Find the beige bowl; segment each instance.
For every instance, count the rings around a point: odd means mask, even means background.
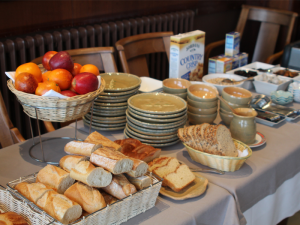
[[[248,104],[243,105],[241,104],[236,104],[229,102],[225,100],[233,109],[238,108],[248,108],[251,106]],[[220,102],[220,108],[225,109],[227,111],[231,112],[230,108],[224,103],[221,101]]]
[[[192,100],[196,101],[207,102],[216,101],[217,99],[218,92],[217,88],[211,85],[205,84],[193,84],[187,89],[188,97]]]
[[[250,103],[252,97],[252,93],[249,91],[243,88],[239,87],[224,87],[222,91],[222,96],[225,100],[234,104],[238,104],[245,105]]]
[[[188,80],[179,78],[170,78],[163,80],[163,90],[165,93],[169,93],[174,94],[183,93],[187,92],[187,89],[191,84]]]
[[[226,114],[232,115],[234,114],[230,111],[228,111],[222,108],[221,107],[219,111]]]
[[[188,104],[188,111],[195,114],[203,115],[207,115],[214,114],[217,110],[218,107],[217,106],[212,108],[207,109],[197,108],[192,106]]]
[[[233,114],[228,114],[221,111],[219,113],[221,118],[225,125],[229,126],[231,122],[231,121],[233,118]]]
[[[217,100],[209,102],[203,102],[197,101],[190,99],[187,95],[187,100],[188,104],[194,107],[198,108],[207,109],[215,107],[218,105],[218,101]]]
[[[210,124],[213,123],[216,118],[218,113],[217,112],[213,114],[209,115],[200,115],[192,113],[188,111],[187,113],[188,115],[188,119],[190,123],[195,124],[210,123]]]
[[[196,162],[200,163],[206,166],[224,171],[232,172],[238,170],[239,170],[246,160],[247,159],[252,155],[252,151],[250,147],[247,145],[237,140],[233,139],[234,143],[235,143],[236,147],[242,151],[245,149],[249,150],[248,151],[248,155],[243,157],[236,157],[222,156],[210,154],[197,150],[194,149],[183,143],[185,146],[192,160]]]
[[[179,97],[185,100],[187,99],[187,92],[183,93],[174,94],[176,93],[169,93],[171,94]],[[167,92],[163,92],[163,93],[167,93],[168,94]]]

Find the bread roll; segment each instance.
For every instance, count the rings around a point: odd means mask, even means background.
[[[67,224],[74,221],[80,217],[82,213],[82,209],[80,205],[77,203],[71,200],[65,196],[54,191],[50,191],[46,193],[45,193],[42,198],[41,198],[37,201],[37,205],[51,216],[59,221],[64,224]]]
[[[27,221],[20,215],[14,212],[7,212],[5,213],[0,213],[0,225],[28,225]]]
[[[106,204],[104,199],[99,190],[96,189],[86,185],[80,182],[77,182],[68,188],[64,194],[66,196],[73,201],[78,203],[82,208],[84,210],[89,213],[92,213],[104,207],[106,207]]]
[[[58,167],[51,165],[47,165],[47,166],[40,170],[38,174],[37,175],[36,180],[37,184],[39,182],[49,186],[59,193],[62,194],[73,184],[75,180],[71,178],[69,173]]]
[[[100,144],[104,147],[112,148],[118,151],[120,151],[121,147],[119,144],[115,143],[109,139],[105,137],[99,133],[95,131],[96,132],[91,133],[85,140],[85,142],[93,143],[96,144]]]
[[[131,171],[126,173],[128,175],[132,177],[138,177],[142,176],[147,172],[148,168],[148,164],[143,161],[139,160],[140,159],[130,158],[133,162],[133,166]]]
[[[112,179],[112,174],[109,172],[100,167],[95,167],[91,162],[87,161],[82,161],[75,165],[75,168],[72,169],[70,173],[71,178],[82,182],[92,187],[99,187],[97,188],[108,186],[110,183]]]
[[[106,187],[102,188],[104,191],[117,198],[118,199],[122,199],[136,192],[137,191],[134,185],[129,182],[127,178],[122,174],[118,174],[120,175],[114,175],[111,183]]]
[[[26,182],[21,182],[15,186],[15,190],[16,190],[22,195],[30,201],[36,203],[46,192],[54,190],[44,185],[46,184],[38,183],[32,183],[30,184]]]
[[[109,205],[113,204],[113,203],[118,201],[118,199],[107,193],[103,191],[104,192],[101,192],[102,195],[107,205]]]
[[[64,148],[64,151],[68,154],[76,155],[87,156],[89,157],[92,153],[93,152],[97,149],[101,147],[102,147],[102,145],[98,143],[91,143],[80,141],[72,141],[68,143],[67,143]]]
[[[88,157],[84,156],[71,155],[67,155],[63,157],[60,160],[59,164],[61,168],[68,172],[70,172],[72,168],[74,168],[78,162],[85,161],[89,159]]]
[[[117,151],[113,150],[109,148],[103,147],[104,148],[100,148],[91,154],[90,161],[94,164],[98,166],[102,167],[107,170],[114,174],[118,174],[130,172],[132,169],[133,165],[133,161],[121,153]]]

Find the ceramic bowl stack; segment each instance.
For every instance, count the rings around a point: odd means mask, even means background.
[[[172,145],[178,142],[177,130],[185,125],[187,120],[187,106],[186,101],[179,97],[170,94],[160,93],[143,93],[131,97],[128,101],[128,109],[126,112],[127,123],[124,132],[125,137],[137,139],[146,144],[156,147],[162,147]]]
[[[298,82],[294,82],[290,84],[288,90],[291,94],[292,92],[293,97],[293,100],[296,102],[300,102],[300,83]]]
[[[132,96],[137,94],[141,83],[141,79],[137,76],[125,73],[105,73],[100,76],[105,80],[106,84],[104,91],[97,98],[94,103],[93,111],[92,124],[92,128],[96,130],[121,130],[125,128],[126,122],[126,111],[128,107],[127,100]],[[91,119],[91,112],[83,116],[83,121],[85,126],[89,127]]]
[[[172,94],[182,98],[185,100],[187,100],[187,89],[191,84],[188,80],[179,78],[170,78],[163,80],[163,92],[166,93]]]
[[[218,100],[217,95],[219,94],[217,88],[212,85],[202,83],[204,84],[192,84],[187,90],[188,113],[188,117],[190,124],[192,124],[213,123],[217,116],[218,112]]]
[[[273,102],[274,103],[282,105],[285,105],[290,103],[293,102],[293,94],[291,92],[279,90],[280,91],[275,91],[271,92],[271,99]]]
[[[252,98],[252,93],[249,91],[243,88],[239,87],[224,87],[222,91],[222,98],[233,108],[249,108],[250,106],[250,102]],[[231,121],[233,117],[233,114],[226,104],[224,104],[221,100],[220,102],[220,116],[225,125],[229,126]]]

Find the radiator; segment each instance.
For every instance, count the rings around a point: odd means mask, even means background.
[[[44,55],[44,53],[51,50],[58,51],[81,48],[104,46],[115,46],[115,42],[125,37],[145,33],[165,31],[173,31],[175,34],[187,32],[193,30],[193,23],[195,13],[191,10],[184,11],[124,20],[84,26],[85,27],[76,27],[37,34],[31,36],[19,37],[12,39],[8,39],[0,43],[0,73],[1,71],[0,87],[7,109],[13,124],[18,128],[26,140],[31,137],[29,126],[29,120],[23,111],[22,107],[13,94],[7,88],[5,71],[14,71],[20,65],[24,63],[29,62],[38,57]],[[168,62],[165,54],[158,53],[150,56],[148,58],[150,76],[162,80],[168,76]],[[115,52],[115,59],[120,72],[122,67],[121,67],[117,52]],[[36,122],[32,119],[34,135],[38,135],[37,131]],[[42,133],[46,132],[41,122]],[[59,124],[55,124],[57,129]]]

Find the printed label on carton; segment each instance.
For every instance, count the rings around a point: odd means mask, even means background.
[[[186,33],[172,36],[170,38],[170,59],[169,78],[181,78],[189,80],[202,80],[203,72],[204,49],[205,37],[205,32],[198,30]]]
[[[239,67],[240,67],[244,66],[248,64],[248,53],[242,52],[244,53],[240,53],[237,55],[239,58]]]
[[[225,56],[223,55],[219,55],[217,56],[216,56],[209,58],[208,67],[208,74],[215,73],[217,73],[217,62],[216,64],[217,59],[223,58]]]
[[[225,55],[228,56],[233,56],[239,53],[240,41],[240,33],[238,32],[231,32],[226,34],[225,49]]]
[[[217,59],[216,64],[217,62],[217,66],[216,69],[217,73],[225,73],[230,70],[232,69],[232,59],[227,57],[222,57],[224,58]]]

